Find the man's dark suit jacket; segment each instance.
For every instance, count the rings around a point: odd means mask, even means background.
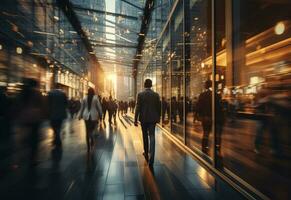
[[[135,112],[135,121],[139,120],[142,123],[157,123],[160,121],[161,109],[161,104],[159,94],[148,88],[147,87],[144,91],[139,93],[137,97],[136,107]]]

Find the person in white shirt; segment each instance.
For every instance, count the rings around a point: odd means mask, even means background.
[[[87,150],[88,152],[92,150],[94,143],[93,132],[100,119],[102,119],[102,108],[99,99],[97,95],[95,95],[95,92],[93,88],[89,88],[88,91],[88,95],[82,100],[80,112],[79,119],[83,119],[85,120],[86,130],[86,134]]]

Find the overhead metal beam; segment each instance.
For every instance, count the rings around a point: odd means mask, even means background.
[[[143,11],[143,8],[140,7],[126,0],[121,0],[122,2],[127,3],[127,4],[132,6],[138,9]]]
[[[138,39],[138,44],[136,52],[134,59],[135,60],[133,64],[133,75],[136,81],[137,72],[137,68],[140,61],[140,56],[138,55],[142,54],[142,51],[144,46],[145,40],[148,30],[151,19],[152,12],[154,8],[154,0],[146,0],[144,12],[142,19],[142,21]],[[136,91],[135,92],[136,94]]]
[[[136,48],[138,47],[134,45],[130,45],[116,44],[104,43],[100,43],[98,44],[94,44],[92,45],[96,47],[98,46],[102,47],[106,47],[121,48]]]
[[[58,6],[63,12],[64,14],[68,19],[72,26],[80,37],[90,56],[94,62],[98,62],[98,60],[96,56],[92,54],[89,53],[92,52],[93,52],[93,48],[86,34],[82,28],[82,27],[77,15],[73,9],[73,7],[69,0],[56,0],[56,2]]]
[[[138,20],[139,18],[135,16],[126,15],[118,13],[114,13],[100,10],[93,9],[81,7],[82,6],[73,5],[73,8],[77,10],[83,11],[87,11],[96,13],[105,15],[109,15],[117,17],[120,17],[132,20]]]

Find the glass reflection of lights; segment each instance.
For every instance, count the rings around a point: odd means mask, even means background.
[[[275,33],[276,35],[280,35],[284,33],[285,29],[285,24],[282,22],[278,22],[275,27]]]
[[[22,54],[23,51],[21,47],[17,47],[16,50],[17,55],[18,54]]]

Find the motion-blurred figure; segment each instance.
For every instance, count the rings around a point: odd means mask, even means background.
[[[10,128],[9,126],[10,122],[9,117],[9,102],[8,97],[6,91],[6,87],[2,87],[1,85],[0,90],[0,138],[8,136]]]
[[[193,123],[194,123],[198,120],[197,115],[197,104],[198,100],[197,97],[194,97],[193,101],[192,102],[192,107],[191,105],[192,109],[191,107],[193,114]]]
[[[179,118],[179,123],[182,124],[184,119],[183,120],[184,116],[183,118],[184,113],[183,112],[184,108],[184,104],[183,97],[180,97],[178,102],[177,103],[177,107]]]
[[[167,110],[168,104],[165,98],[166,97],[162,97],[162,120],[163,124],[165,121],[165,117]]]
[[[67,113],[68,101],[66,95],[59,87],[59,85],[56,85],[56,88],[52,90],[48,93],[49,116],[51,126],[52,126],[54,133],[54,139],[53,143],[56,147],[60,147],[62,146],[61,137],[61,129],[63,122],[67,117]],[[71,100],[70,103],[73,104],[73,100]]]
[[[113,113],[114,121],[116,124],[116,118],[118,107],[117,100],[115,99],[113,103],[114,103],[114,108]]]
[[[37,153],[40,134],[39,133],[40,126],[45,118],[46,110],[45,101],[39,90],[39,84],[35,79],[26,78],[24,80],[24,84],[21,92],[18,99],[18,121],[20,125],[28,131],[28,139],[30,147],[30,164],[34,165],[36,162]]]
[[[108,103],[105,97],[103,97],[101,104],[102,105],[103,117],[102,118],[104,122],[106,115],[106,114],[108,107]]]
[[[174,95],[171,99],[171,121],[175,123],[177,122],[177,118],[178,104],[177,100],[175,96]]]
[[[108,101],[107,104],[107,108],[109,116],[109,124],[112,124],[112,119],[114,112],[115,108],[115,104],[112,98],[112,96],[110,96]]]
[[[257,127],[256,135],[255,140],[255,150],[254,148],[255,153],[259,153],[262,145],[265,132],[269,132],[270,136],[271,152],[273,155],[278,156],[282,153],[279,144],[279,134],[280,134],[279,130],[281,130],[283,124],[282,122],[286,119],[290,119],[291,107],[291,103],[290,96],[288,96],[288,92],[284,93],[284,92],[272,90],[264,86],[263,86],[257,94],[255,99],[256,103]]]
[[[83,118],[85,121],[86,129],[86,133],[87,151],[89,152],[91,151],[94,145],[94,141],[93,132],[100,119],[102,119],[103,114],[102,112],[102,108],[98,98],[95,94],[95,92],[93,88],[89,88],[88,90],[88,94],[83,100],[81,104],[81,107],[79,119]]]
[[[150,79],[146,79],[144,85],[145,89],[144,91],[139,93],[137,97],[137,101],[136,106],[134,122],[135,126],[138,126],[137,122],[138,118],[141,123],[143,138],[144,149],[144,153],[143,154],[146,160],[148,161],[148,155],[149,151],[150,153],[149,165],[152,170],[154,161],[155,153],[155,128],[156,124],[160,121],[161,108],[161,104],[159,95],[151,89],[152,85],[152,81]],[[148,149],[148,148],[149,138],[150,140],[150,149]]]

